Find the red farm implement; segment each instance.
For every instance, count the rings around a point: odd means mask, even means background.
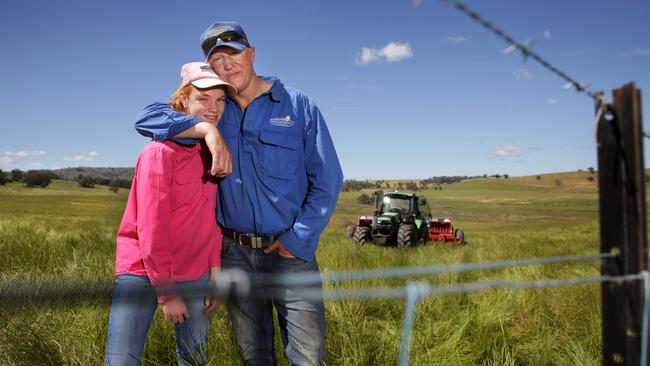
[[[433,218],[430,222],[428,232],[429,239],[435,241],[452,242],[461,244],[465,243],[463,230],[459,228],[454,228],[451,219],[447,218]]]

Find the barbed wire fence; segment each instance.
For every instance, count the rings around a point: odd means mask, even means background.
[[[642,249],[644,265],[632,272],[627,264],[634,250],[629,249],[627,239],[615,245],[603,245],[605,234],[601,234],[601,253],[578,255],[507,260],[477,263],[468,263],[343,272],[329,272],[299,276],[272,276],[266,279],[253,282],[245,273],[235,270],[223,270],[216,283],[208,287],[198,286],[190,291],[208,291],[225,300],[232,298],[272,298],[280,294],[272,292],[275,286],[296,286],[322,283],[331,284],[363,280],[395,278],[502,269],[525,266],[592,261],[600,261],[602,271],[610,265],[615,269],[616,275],[602,274],[598,277],[582,277],[558,279],[543,279],[527,281],[511,281],[494,279],[449,285],[434,285],[428,281],[408,281],[401,287],[324,289],[301,291],[301,297],[307,299],[341,300],[352,299],[379,299],[402,298],[405,304],[402,324],[398,365],[408,365],[417,304],[424,299],[435,296],[473,292],[489,289],[520,289],[551,288],[600,284],[605,297],[604,284],[612,284],[620,287],[630,283],[638,284],[640,289],[641,310],[639,353],[637,357],[624,357],[620,363],[631,365],[632,360],[638,359],[640,365],[648,365],[648,347],[650,315],[650,274],[647,270],[647,246],[645,235],[645,194],[644,185],[629,187],[629,182],[624,179],[619,184],[636,192],[641,190],[643,194],[643,211],[638,219],[643,222]],[[65,283],[42,281],[37,283],[12,280],[0,281],[0,306],[4,309],[18,309],[26,304],[45,304],[60,303],[69,305],[98,299],[105,300],[110,298],[112,284],[99,281],[89,282]],[[592,98],[596,104],[596,120],[600,122],[606,119],[608,123],[619,120],[620,109],[609,103],[602,93],[591,91],[586,84],[579,82],[532,50],[530,42],[523,44],[458,0],[439,0],[465,14],[506,42],[508,46],[502,53],[521,52],[525,60],[532,59],[565,81],[565,89],[571,88]],[[622,167],[616,166],[614,176],[622,169],[623,179],[634,171],[625,159]],[[630,146],[617,146],[616,158],[628,159],[624,149]],[[601,231],[603,223],[603,185],[599,189],[601,196]],[[417,7],[423,0],[414,0],[412,4]],[[131,297],[136,298],[141,294],[134,290]],[[601,174],[601,181],[607,178],[607,171]],[[627,233],[635,228],[624,225]],[[612,361],[604,357],[604,362],[609,365]],[[614,133],[623,133],[614,128]],[[599,161],[599,171],[603,169]]]
[[[648,314],[650,307],[650,275],[646,270],[638,274],[615,276],[585,277],[523,281],[513,281],[494,279],[451,285],[433,285],[428,281],[407,281],[402,287],[358,288],[314,290],[301,291],[300,298],[307,300],[392,299],[401,297],[405,302],[399,350],[399,365],[408,365],[417,304],[424,299],[435,296],[475,292],[490,289],[522,289],[549,288],[635,281],[642,281],[644,290],[644,295],[642,339],[648,341]],[[324,273],[321,280],[325,283],[339,283],[358,280],[379,279],[502,269],[525,266],[581,262],[616,258],[619,254],[607,253],[570,256],[544,257],[476,263],[465,263],[361,271]],[[0,282],[0,304],[3,309],[19,308],[25,304],[35,305],[56,303],[64,305],[82,304],[90,301],[109,300],[113,283],[97,282],[64,283],[53,281],[43,281],[36,284],[32,282],[17,283],[13,281]],[[272,289],[277,286],[313,285],[320,282],[322,277],[315,275],[307,275],[297,280],[295,276],[270,276],[266,280],[253,283],[248,275],[240,270],[231,269],[222,271],[216,283],[208,286],[196,286],[183,290],[185,294],[194,291],[202,293],[211,292],[224,301],[231,298],[248,299],[272,299],[282,295]],[[128,290],[128,298],[136,300],[140,297],[151,294],[145,289]],[[642,347],[641,364],[646,366],[647,354],[647,347]]]

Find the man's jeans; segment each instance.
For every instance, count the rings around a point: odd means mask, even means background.
[[[322,365],[326,359],[325,344],[325,325],[323,300],[307,300],[300,298],[303,291],[322,291],[322,286],[319,280],[318,283],[309,285],[273,286],[272,299],[235,299],[228,302],[228,311],[241,354],[247,366],[258,365],[275,365],[273,307],[276,309],[285,353],[290,365]],[[286,258],[279,255],[277,250],[265,255],[262,249],[252,249],[240,246],[231,239],[224,236],[222,251],[222,265],[224,269],[236,268],[250,274],[254,292],[257,283],[276,275],[290,275],[298,277],[303,273],[320,273],[316,259],[309,262],[296,258]]]
[[[139,365],[145,342],[150,325],[158,304],[156,295],[147,277],[127,274],[123,274],[116,277],[109,319],[108,332],[108,338],[105,365],[112,366]],[[204,299],[205,291],[197,291],[195,287],[206,288],[210,279],[207,274],[197,280],[177,283],[177,287],[183,297],[190,315],[189,319],[176,324],[176,348],[178,365],[201,365],[207,363],[207,334],[210,324],[210,316],[202,313],[204,306]],[[138,292],[138,296],[134,296],[134,292]]]

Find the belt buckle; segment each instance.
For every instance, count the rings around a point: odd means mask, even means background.
[[[241,233],[239,236],[238,241],[240,246],[247,246],[242,243],[242,237],[247,237],[250,241],[250,247],[253,249],[258,249],[262,248],[262,238],[248,233]]]

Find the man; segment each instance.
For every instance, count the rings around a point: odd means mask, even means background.
[[[256,76],[254,69],[255,52],[241,26],[231,20],[212,23],[201,36],[201,45],[208,62],[222,79],[235,87],[239,94],[227,99],[224,114],[218,128],[221,136],[212,137],[214,157],[213,174],[225,176],[232,167],[232,173],[224,178],[219,185],[217,212],[223,235],[222,265],[224,269],[235,268],[248,272],[253,284],[278,276],[297,276],[320,273],[315,255],[320,235],[333,213],[343,177],[339,162],[324,120],[317,106],[302,92],[283,85],[278,78]],[[301,293],[321,291],[321,283],[312,285],[275,287],[272,299],[233,299],[227,306],[242,357],[247,365],[276,365],[273,343],[273,306],[277,312],[285,353],[290,365],[307,365],[324,364],[326,358],[324,336],[325,332],[323,300],[301,299]],[[207,132],[200,132],[201,120],[174,112],[165,103],[148,106],[141,114],[136,124],[138,131],[157,140],[179,137],[201,137]],[[232,155],[232,165],[229,160],[222,140]],[[183,140],[188,144],[196,140]]]

